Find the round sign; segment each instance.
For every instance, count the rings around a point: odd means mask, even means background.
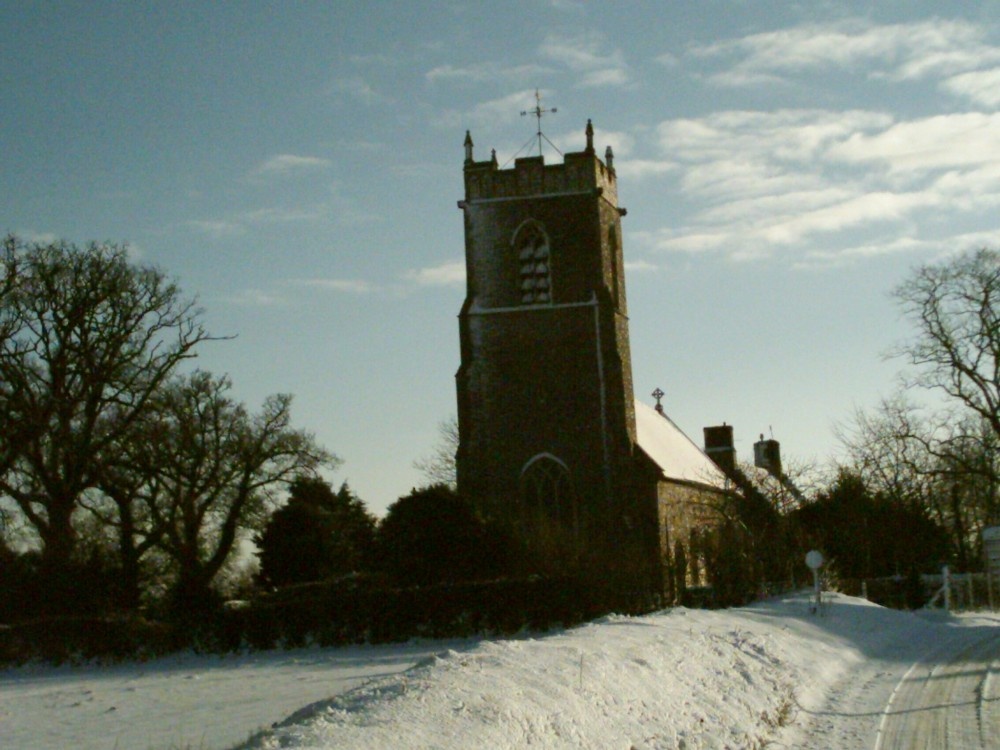
[[[811,550],[806,554],[805,561],[808,567],[813,570],[818,570],[823,565],[824,559],[822,553],[817,550]]]

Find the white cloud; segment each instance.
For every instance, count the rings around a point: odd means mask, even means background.
[[[365,295],[376,291],[377,287],[370,282],[358,279],[299,279],[288,282],[296,285],[340,293],[347,293],[359,295]]]
[[[438,119],[438,124],[445,127],[457,127],[461,126],[470,127],[493,125],[499,123],[510,122],[520,118],[522,112],[527,111],[535,100],[535,89],[524,89],[505,96],[476,104],[470,110],[463,112],[452,110],[445,110]],[[542,90],[540,93],[544,98],[548,92]]]
[[[951,93],[968,99],[977,104],[989,107],[995,107],[1000,106],[1000,66],[984,70],[978,70],[960,74],[947,79],[943,82],[942,87]]]
[[[216,239],[222,239],[243,234],[245,228],[239,223],[227,220],[194,220],[186,222],[187,225]]]
[[[557,63],[582,76],[578,83],[580,87],[620,86],[629,82],[627,66],[620,50],[604,51],[605,42],[601,35],[594,33],[582,35],[571,37],[552,34],[545,38],[539,49],[540,55]]]
[[[834,252],[848,258],[916,248],[962,212],[985,222],[1000,205],[1000,114],[964,113],[906,120],[867,110],[718,111],[705,117],[663,121],[655,131],[662,152],[669,157],[678,187],[702,205],[684,224],[641,237],[650,248],[674,252],[722,251],[733,258],[746,259],[784,252],[826,263],[823,253]],[[886,237],[859,245],[851,244],[864,232]]]
[[[699,253],[732,246],[735,237],[734,233],[727,231],[713,231],[707,228],[702,231],[688,231],[683,229],[675,235],[673,231],[661,232],[645,238],[654,249],[690,253]]]
[[[828,186],[818,185],[814,190],[774,190],[772,194],[759,195],[731,200],[705,210],[699,216],[700,221],[706,223],[731,224],[737,222],[757,221],[770,217],[799,216],[840,204],[854,196],[856,191],[840,186]]]
[[[900,220],[917,210],[938,205],[939,201],[934,194],[924,192],[910,193],[895,193],[882,191],[855,195],[842,202],[792,216],[783,216],[769,225],[760,226],[755,234],[768,244],[781,244],[788,245],[801,242],[814,235],[840,232],[862,225]]]
[[[51,232],[39,232],[32,230],[21,230],[15,233],[15,236],[26,243],[42,245],[49,245],[58,242],[62,239],[59,235]]]
[[[628,76],[625,68],[607,68],[602,70],[591,71],[584,74],[579,83],[580,88],[608,87],[609,86],[621,86],[628,83]]]
[[[503,79],[514,79],[537,78],[551,73],[550,69],[537,65],[502,66],[492,62],[482,62],[457,67],[450,64],[441,65],[433,68],[425,74],[425,78],[431,83],[454,81],[465,81],[473,83],[492,82]]]
[[[638,260],[632,260],[623,262],[626,271],[635,273],[650,272],[660,270],[660,267],[652,263],[645,260],[640,259]]]
[[[548,0],[553,9],[562,11],[583,12],[586,8],[585,0]]]
[[[329,85],[329,93],[336,96],[341,96],[358,100],[366,104],[373,104],[390,103],[393,99],[376,91],[366,80],[359,76],[340,78]]]
[[[480,82],[489,78],[493,71],[493,66],[485,63],[479,63],[460,67],[456,67],[450,64],[441,65],[433,68],[425,74],[425,78],[432,83],[444,80],[456,79]]]
[[[237,295],[233,296],[223,297],[224,301],[240,306],[259,307],[272,307],[281,306],[287,304],[287,300],[270,292],[256,288],[248,288],[240,291]]]
[[[269,224],[308,221],[317,220],[322,214],[318,207],[306,208],[290,208],[266,207],[244,212],[240,215],[241,223]]]
[[[327,168],[331,165],[331,161],[325,158],[290,154],[278,154],[266,160],[253,171],[255,175],[282,175]]]
[[[638,180],[648,177],[661,175],[676,171],[679,167],[673,160],[628,159],[620,161],[616,157],[615,170],[620,179]]]
[[[968,21],[935,19],[905,24],[878,25],[864,20],[852,19],[833,23],[809,24],[756,34],[694,48],[691,54],[703,59],[735,60],[729,67],[708,76],[710,82],[722,86],[772,85],[785,79],[810,72],[833,69],[862,73],[869,77],[898,81],[934,78],[949,79],[1000,63],[1000,47],[986,42],[986,28]],[[968,95],[968,88],[961,83],[948,89],[956,94]]]
[[[676,68],[680,63],[680,58],[676,55],[669,52],[665,52],[654,58],[655,62],[665,67],[672,68]]]
[[[897,123],[881,131],[870,134],[858,132],[830,147],[828,153],[829,157],[847,162],[880,164],[892,172],[907,172],[978,166],[984,163],[1000,163],[1000,114],[960,113],[932,117]]]
[[[985,248],[1000,249],[1000,229],[991,229],[982,231],[961,233],[949,238],[948,242],[949,248],[952,252],[964,252],[968,250]]]
[[[453,286],[465,284],[466,280],[466,271],[464,261],[450,261],[435,266],[412,270],[406,273],[406,278],[421,286]]]
[[[594,139],[594,146],[599,156],[603,159],[607,147],[611,146],[615,158],[626,156],[634,149],[635,140],[633,136],[623,131],[611,131],[595,128]],[[581,126],[573,130],[557,135],[551,134],[547,135],[551,143],[563,153],[581,151],[585,148],[585,128]]]
[[[658,125],[657,132],[661,148],[664,152],[686,160],[697,161],[725,156],[741,161],[763,156],[777,162],[805,162],[816,158],[827,147],[859,131],[885,127],[892,123],[892,118],[886,114],[857,110],[841,111],[788,109],[770,112],[738,110],[717,112],[701,119],[683,119],[667,121]]]

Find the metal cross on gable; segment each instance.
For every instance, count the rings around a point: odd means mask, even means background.
[[[661,400],[666,394],[658,387],[651,394],[656,400],[656,405],[655,407],[657,411],[662,413],[663,409],[661,402]]]

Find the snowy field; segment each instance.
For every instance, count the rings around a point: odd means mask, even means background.
[[[639,618],[611,617],[561,633],[501,641],[430,642],[336,650],[313,649],[222,657],[183,655],[141,664],[111,667],[24,667],[0,672],[0,748],[100,750],[201,750],[301,748],[619,748],[623,750],[770,747],[835,749],[914,747],[904,732],[943,737],[925,746],[959,749],[1000,746],[1000,618],[991,612],[951,617],[938,613],[915,614],[886,610],[857,599],[831,594],[820,616],[810,614],[806,596],[792,596],[729,611],[671,610]]]

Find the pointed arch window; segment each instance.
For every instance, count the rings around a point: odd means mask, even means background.
[[[516,252],[519,266],[519,283],[520,303],[525,304],[547,304],[552,302],[551,271],[551,256],[548,238],[540,224],[534,221],[529,221],[522,225],[515,234],[513,245]]]
[[[578,511],[576,497],[572,484],[570,472],[564,463],[550,454],[540,454],[526,464],[521,475],[521,494],[525,510],[530,514],[540,514],[552,520],[556,525],[575,533],[578,529]]]

